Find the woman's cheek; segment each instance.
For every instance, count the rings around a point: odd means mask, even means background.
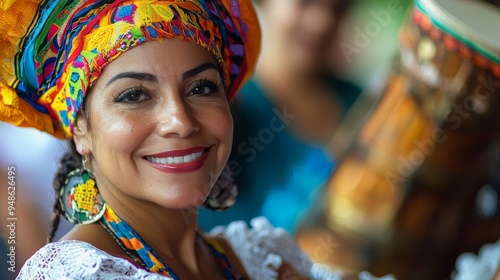
[[[229,153],[230,155],[232,145],[233,137],[233,132],[234,126],[232,116],[229,110],[229,109],[225,110],[222,110],[221,113],[219,121],[218,133],[220,137],[221,142],[225,142],[220,144],[224,146],[227,156],[226,161],[228,157],[229,159]]]
[[[121,116],[113,116],[106,118],[102,118],[103,121],[98,125],[99,131],[99,135],[95,135],[99,139],[101,143],[111,149],[131,152],[141,144],[147,136],[147,131],[149,128],[150,121],[144,118],[137,116],[119,117]]]
[[[224,104],[217,108],[219,110],[215,110],[212,112],[218,112],[215,114],[209,114],[212,115],[212,126],[215,126],[221,135],[231,135],[231,140],[232,138],[233,126],[233,119],[228,105]],[[213,124],[218,124],[216,125]]]

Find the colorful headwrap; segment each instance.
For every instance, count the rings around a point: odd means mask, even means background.
[[[60,138],[71,137],[73,125],[86,93],[96,80],[105,66],[122,53],[133,47],[145,42],[173,38],[178,38],[191,41],[205,48],[214,55],[222,71],[228,98],[232,98],[253,71],[260,46],[260,31],[251,0],[172,0],[168,1],[140,0],[93,0],[89,1],[63,0],[30,1],[26,0],[0,0],[0,120],[20,126],[34,127]]]

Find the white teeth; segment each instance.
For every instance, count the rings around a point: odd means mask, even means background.
[[[199,153],[195,153],[184,156],[174,157],[159,158],[155,157],[146,157],[147,160],[155,163],[166,164],[177,164],[186,163],[199,159],[203,153],[204,152],[197,152]]]

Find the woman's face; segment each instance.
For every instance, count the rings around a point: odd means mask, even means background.
[[[279,48],[279,52],[284,56],[282,59],[289,63],[293,63],[292,67],[300,67],[306,69],[319,67],[325,59],[334,37],[337,32],[339,20],[347,0],[261,0],[265,17],[266,28],[268,33],[267,39],[270,41],[270,46]]]
[[[114,199],[124,202],[131,198],[153,202],[166,208],[190,208],[199,206],[205,199],[213,184],[227,162],[232,142],[233,123],[222,81],[215,59],[207,50],[195,44],[176,39],[145,43],[124,53],[106,67],[87,96],[85,117],[80,113],[74,133],[76,146],[90,151],[92,167],[96,175],[100,190],[105,200]]]

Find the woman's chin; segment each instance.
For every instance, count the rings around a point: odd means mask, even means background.
[[[208,191],[204,192],[198,191],[191,192],[180,192],[175,195],[165,195],[162,199],[159,195],[154,199],[156,203],[164,208],[174,210],[191,210],[196,209],[202,205],[205,201],[208,195]]]
[[[296,72],[314,72],[323,67],[324,63],[324,57],[323,59],[315,54],[311,54],[310,51],[296,51],[293,57],[289,63],[292,65],[289,65],[298,71]]]

